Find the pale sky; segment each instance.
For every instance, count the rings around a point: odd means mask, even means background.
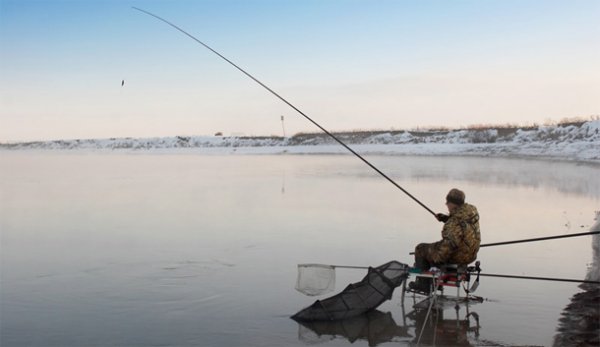
[[[280,117],[284,114],[286,134],[319,130],[250,79],[189,38],[156,19],[131,9],[135,5],[175,23],[241,66],[329,130],[399,129],[430,125],[456,127],[473,124],[542,123],[547,120],[600,114],[600,1],[503,0],[499,1],[401,1],[343,0],[262,1],[100,0],[0,0],[0,142],[35,140],[157,136],[231,134],[260,135],[283,135]]]

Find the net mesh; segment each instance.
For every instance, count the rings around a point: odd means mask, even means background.
[[[296,313],[292,318],[298,321],[328,321],[341,320],[357,316],[369,311],[377,307],[386,300],[390,299],[395,288],[401,285],[405,280],[408,275],[409,266],[395,261],[392,261],[375,268],[369,268],[367,275],[359,282],[350,284],[341,292],[336,295],[322,300],[318,300],[310,306]],[[303,282],[301,268],[308,269],[312,267],[306,265],[299,268],[299,282]],[[334,266],[320,266],[321,269],[325,269],[334,273]],[[318,283],[317,288],[325,288],[325,281]],[[302,283],[298,286],[302,289]],[[331,278],[331,274],[327,275]]]
[[[333,266],[320,264],[298,264],[298,275],[295,289],[303,294],[311,296],[316,296],[325,294],[331,292],[335,289],[335,269]]]

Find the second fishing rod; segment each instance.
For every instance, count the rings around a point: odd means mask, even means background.
[[[159,16],[145,10],[133,6],[132,8],[155,18],[169,25],[192,39],[209,50],[234,67],[268,91],[301,115],[342,146],[387,180],[434,216],[437,214],[410,193],[398,184],[388,176],[359,154],[347,145],[335,135],[327,130],[299,109],[276,92],[262,82],[230,60],[209,46],[181,28]]]

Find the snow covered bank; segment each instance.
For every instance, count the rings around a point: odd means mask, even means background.
[[[440,131],[372,131],[336,133],[337,137],[357,151],[364,154],[405,155],[460,155],[518,157],[530,157],[600,163],[600,120],[586,122],[553,126],[526,128],[503,128],[471,129]],[[253,137],[181,136],[161,138],[123,138],[12,143],[0,144],[0,149],[9,150],[44,150],[143,151],[150,150],[162,152],[189,151],[196,153],[217,154],[233,153],[246,154],[278,154],[282,153],[305,154],[345,154],[346,150],[325,134],[321,133],[299,134],[289,138],[275,137]]]

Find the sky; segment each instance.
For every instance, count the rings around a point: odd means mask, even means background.
[[[439,1],[429,0],[306,0],[298,1],[252,0],[105,0],[0,0],[0,142],[121,137],[153,137],[184,135],[278,135],[319,131],[316,127],[283,102],[204,47],[164,23],[131,8],[135,6],[154,13],[178,25],[249,72],[329,131],[405,129],[432,126],[458,127],[479,124],[527,124],[600,114],[600,1],[566,0]]]

